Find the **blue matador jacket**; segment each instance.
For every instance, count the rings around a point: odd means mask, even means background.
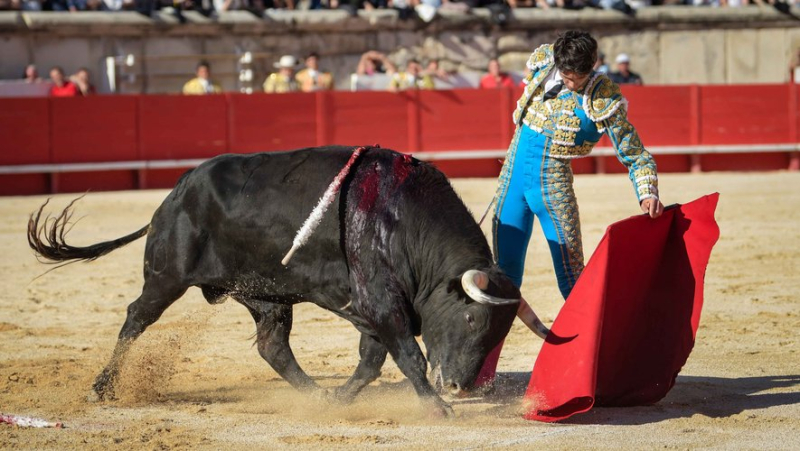
[[[538,47],[532,54],[527,64],[531,71],[524,81],[526,86],[512,117],[517,127],[528,127],[537,132],[552,137],[549,156],[560,159],[582,158],[588,155],[604,133],[608,135],[615,149],[617,158],[627,168],[639,201],[649,198],[658,198],[658,187],[656,165],[650,153],[645,150],[635,129],[627,120],[627,101],[622,95],[618,85],[603,74],[593,73],[582,92],[569,92],[547,102],[541,102],[544,90],[543,82],[555,66],[552,43]],[[502,191],[509,179],[517,147],[512,145],[509,149],[501,174],[498,193]]]

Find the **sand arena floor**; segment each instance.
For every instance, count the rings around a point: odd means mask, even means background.
[[[703,448],[732,449],[800,449],[800,173],[765,173],[761,174],[664,174],[660,181],[665,203],[686,202],[713,191],[722,193],[717,215],[722,235],[711,257],[706,283],[706,301],[695,348],[671,393],[654,407],[596,409],[562,424],[535,423],[521,419],[521,395],[542,342],[516,321],[499,365],[501,387],[493,397],[455,402],[456,420],[430,419],[407,382],[389,358],[382,377],[366,389],[352,406],[337,406],[293,391],[259,356],[252,344],[254,325],[245,309],[233,301],[214,306],[208,305],[196,289],[192,289],[140,338],[118,384],[119,401],[89,404],[85,399],[93,379],[108,360],[128,304],[140,294],[144,238],[95,262],[70,265],[37,279],[48,267],[37,262],[25,241],[26,216],[46,199],[41,196],[0,199],[0,412],[37,416],[65,422],[66,429],[21,429],[0,424],[0,448],[47,449],[145,448],[258,449],[305,448],[470,449],[476,448],[603,449]],[[324,386],[341,385],[356,366],[358,335],[350,324],[312,305],[296,306],[292,345],[301,365]],[[167,191],[91,193],[78,203],[76,217],[85,216],[69,235],[73,245],[84,245],[125,235],[146,224]],[[608,224],[638,213],[629,182],[621,175],[576,177],[587,258]],[[541,231],[535,226],[523,293],[548,324],[562,305]],[[454,180],[454,186],[474,213],[480,215],[494,192],[494,179]],[[51,212],[59,211],[74,195],[58,195],[51,203]]]

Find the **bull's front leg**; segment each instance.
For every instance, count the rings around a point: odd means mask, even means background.
[[[437,413],[445,417],[455,417],[452,407],[442,399],[431,385],[426,376],[427,370],[427,362],[412,332],[406,327],[400,326],[401,323],[407,325],[408,321],[399,320],[392,315],[384,321],[381,321],[381,327],[379,327],[379,338],[395,361],[399,369],[410,381],[416,392],[421,399],[432,404]],[[403,315],[396,311],[394,315]]]
[[[277,373],[292,386],[299,390],[320,390],[319,386],[312,380],[298,364],[289,344],[289,336],[292,328],[293,314],[292,305],[268,304],[259,305],[258,311],[248,307],[257,325],[257,344],[258,352]]]
[[[399,368],[403,373],[411,382],[415,390],[420,398],[432,403],[437,412],[446,417],[455,417],[452,407],[442,399],[431,385],[426,376],[427,370],[427,361],[412,334],[408,336],[396,337],[396,341],[386,346]]]
[[[378,341],[374,337],[362,333],[359,346],[360,361],[354,373],[343,386],[336,390],[335,396],[338,401],[345,403],[350,403],[361,390],[380,376],[382,367],[385,361],[387,354],[387,349]]]

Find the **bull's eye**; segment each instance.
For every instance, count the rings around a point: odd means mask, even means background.
[[[465,319],[470,328],[474,328],[474,325],[475,321],[473,316],[468,312],[466,313],[465,314]]]

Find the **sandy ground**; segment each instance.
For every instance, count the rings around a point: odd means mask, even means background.
[[[542,342],[517,322],[511,331],[499,366],[501,387],[493,397],[455,402],[456,420],[431,419],[393,362],[388,361],[382,377],[366,389],[352,406],[339,406],[295,392],[261,359],[252,344],[254,325],[245,309],[233,301],[209,306],[193,288],[137,341],[133,357],[123,369],[118,401],[89,404],[85,399],[93,379],[109,357],[128,305],[141,289],[143,239],[92,263],[70,265],[38,278],[48,267],[37,262],[23,236],[28,214],[44,202],[44,197],[0,198],[0,412],[36,416],[66,423],[66,429],[24,429],[0,425],[0,448],[53,449],[145,448],[259,449],[310,448],[470,449],[474,448],[617,449],[692,448],[745,449],[800,449],[800,276],[800,173],[662,175],[661,187],[666,203],[687,202],[712,191],[722,192],[717,217],[722,232],[707,271],[706,301],[695,348],[670,395],[652,407],[596,409],[558,425],[532,422],[521,419],[521,395]],[[333,387],[343,383],[357,364],[358,333],[348,323],[312,305],[296,306],[292,344],[299,361],[320,384]],[[77,216],[85,216],[71,233],[72,244],[83,245],[122,236],[145,225],[167,191],[91,193],[79,203]],[[623,175],[577,176],[576,187],[581,207],[586,255],[590,255],[608,224],[637,213],[631,187]],[[551,323],[561,305],[546,246],[537,227],[529,253],[524,294],[547,323]],[[494,190],[494,179],[455,180],[454,185],[476,216],[482,213]],[[52,202],[52,211],[60,210],[74,195],[59,195]]]

